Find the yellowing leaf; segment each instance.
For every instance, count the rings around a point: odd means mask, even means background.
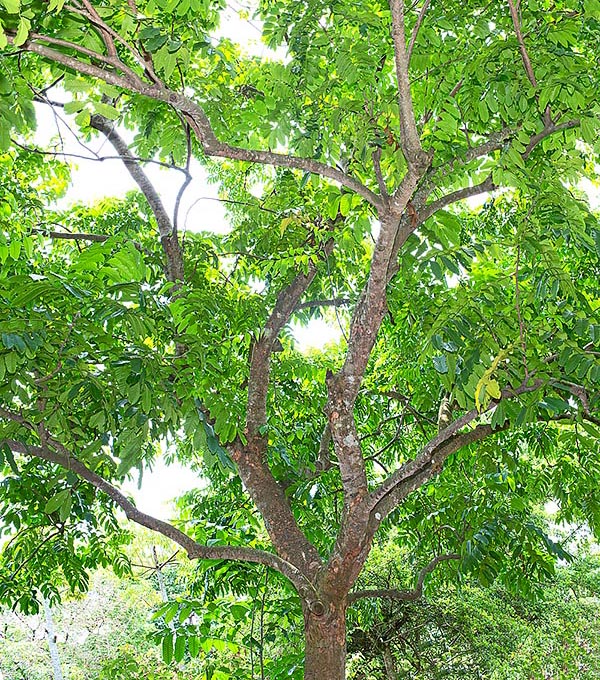
[[[496,379],[492,379],[486,386],[486,393],[493,399],[499,399],[501,396],[501,392],[499,384]]]
[[[18,14],[20,7],[20,0],[0,0],[0,2],[4,7],[9,14]]]

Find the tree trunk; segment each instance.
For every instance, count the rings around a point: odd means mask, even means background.
[[[305,610],[305,657],[304,680],[345,680],[346,642],[346,630],[345,603],[336,603],[330,605],[327,612],[319,617],[313,612]]]
[[[52,666],[53,676],[54,680],[63,680],[62,672],[58,648],[56,641],[56,633],[54,627],[54,621],[50,605],[47,599],[42,595],[42,602],[44,610],[46,622],[46,635],[48,643]]]
[[[398,680],[398,676],[394,659],[391,647],[388,643],[385,643],[383,650],[383,657],[387,680]]]

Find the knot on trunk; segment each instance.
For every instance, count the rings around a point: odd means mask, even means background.
[[[312,615],[318,617],[322,617],[326,614],[327,610],[327,606],[320,600],[314,600],[307,603],[308,608]]]

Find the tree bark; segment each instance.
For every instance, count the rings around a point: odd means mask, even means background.
[[[345,680],[346,640],[346,606],[343,602],[330,604],[325,613],[319,617],[319,612],[314,612],[305,608],[304,614],[305,628],[305,655],[304,680]]]
[[[394,659],[391,647],[388,643],[385,643],[383,649],[383,658],[386,675],[386,680],[398,680],[398,676]]]
[[[46,623],[46,634],[51,660],[53,676],[54,680],[63,680],[63,676],[61,666],[58,648],[56,640],[56,634],[54,626],[54,620],[50,605],[47,599],[42,595],[42,602],[44,610]]]

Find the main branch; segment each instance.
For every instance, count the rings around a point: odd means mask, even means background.
[[[481,412],[476,409],[470,410],[452,422],[425,445],[417,457],[406,462],[370,494],[370,506],[377,526],[409,493],[423,485],[441,471],[444,461],[453,453],[470,444],[481,440],[502,429],[502,425],[495,429],[489,424],[481,424],[469,430],[462,431],[465,427],[470,426],[483,413],[493,410],[498,404],[500,400],[494,400],[489,404],[488,408]],[[525,382],[515,389],[503,389],[501,395],[501,400],[511,399],[521,394],[536,391],[545,383],[541,380],[535,380],[530,384]]]
[[[209,156],[300,170],[322,176],[335,181],[360,195],[378,210],[383,204],[381,198],[358,180],[338,169],[317,160],[269,151],[245,149],[222,142],[217,138],[207,115],[201,107],[185,95],[175,92],[153,78],[152,82],[148,82],[114,57],[108,57],[99,53],[88,54],[89,50],[82,53],[82,48],[76,44],[62,41],[60,46],[74,51],[89,58],[90,62],[48,46],[42,43],[55,43],[57,39],[47,36],[37,34],[22,45],[21,49],[34,53],[64,67],[115,86],[168,104],[181,113],[187,120],[197,137],[205,154]],[[8,42],[14,42],[14,34],[7,33]],[[104,64],[104,68],[92,62]]]

